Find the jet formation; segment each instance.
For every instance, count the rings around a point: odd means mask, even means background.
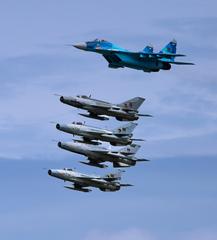
[[[172,65],[193,65],[193,63],[180,61],[175,60],[176,57],[184,57],[185,55],[176,53],[176,49],[177,43],[175,39],[171,41],[164,47],[158,52],[154,52],[151,45],[146,46],[143,50],[138,52],[130,51],[108,41],[104,40],[95,39],[95,40],[77,44],[73,44],[74,47],[85,51],[94,52],[100,54],[105,58],[108,63],[108,67],[116,69],[118,68],[122,68],[126,67],[138,70],[141,70],[145,72],[158,72],[161,70],[170,70]]]
[[[121,189],[121,187],[125,187],[132,186],[131,184],[126,184],[120,183],[121,177],[121,171],[116,172],[118,173],[113,173],[107,174],[104,176],[90,175],[81,173],[71,169],[63,168],[65,169],[50,169],[48,170],[48,174],[53,177],[55,177],[65,181],[72,182],[74,186],[63,186],[68,189],[73,190],[84,192],[88,192],[92,191],[89,187],[94,187],[100,189],[101,191],[108,192],[112,192],[117,191]]]
[[[97,127],[91,126],[85,123],[79,122],[74,122],[66,124],[62,123],[56,123],[56,129],[62,132],[80,137],[66,142],[60,141],[56,144],[59,148],[86,157],[86,161],[81,160],[80,163],[93,167],[102,168],[106,168],[109,166],[104,163],[110,163],[115,168],[120,168],[133,167],[139,162],[146,162],[150,160],[143,158],[137,158],[136,155],[141,146],[133,142],[136,141],[143,141],[143,139],[133,137],[133,132],[139,123],[134,122],[143,116],[150,117],[153,115],[147,114],[141,114],[138,110],[146,98],[136,97],[119,104],[114,104],[82,95],[75,96],[77,97],[65,96],[60,96],[60,102],[74,107],[88,111],[88,114],[84,113],[80,113],[81,116],[103,121],[113,117],[120,121],[129,121],[116,128],[109,130]],[[50,176],[58,178],[62,180],[72,182],[72,186],[64,186],[68,189],[84,192],[89,192],[92,190],[88,187],[94,187],[106,192],[116,191],[120,190],[122,186],[131,186],[131,184],[124,184],[120,183],[121,177],[121,171],[103,176],[99,176],[84,174],[70,168],[66,168],[62,169],[49,169],[48,173]],[[102,145],[104,143],[111,144],[108,146]]]
[[[86,161],[81,160],[80,163],[93,167],[104,168],[108,167],[108,162],[115,168],[119,168],[134,167],[137,163],[150,161],[148,159],[135,157],[141,146],[133,142],[136,141],[143,141],[143,139],[133,138],[133,132],[139,123],[134,122],[141,117],[152,117],[151,114],[142,113],[138,110],[145,100],[143,97],[135,97],[129,100],[116,104],[101,100],[92,98],[91,96],[82,95],[78,95],[74,97],[70,96],[60,96],[60,102],[69,106],[87,111],[84,113],[79,113],[81,116],[102,121],[114,118],[119,121],[127,121],[128,123],[123,124],[117,128],[109,130],[97,127],[90,126],[84,122],[74,122],[66,124],[62,123],[56,123],[56,129],[80,138],[69,141],[58,141],[57,146],[61,149],[86,157]],[[176,53],[177,42],[174,40],[170,41],[163,49],[158,52],[154,52],[153,47],[149,45],[145,47],[142,51],[137,52],[129,51],[105,40],[94,39],[94,41],[90,41],[80,44],[73,45],[74,47],[83,50],[101,54],[107,61],[110,68],[122,68],[126,67],[147,72],[158,72],[161,70],[170,70],[172,65],[193,65],[193,63],[187,62],[177,61],[176,57],[184,57],[185,55]],[[63,169],[49,169],[48,174],[53,177],[72,183],[71,185],[64,187],[68,189],[84,192],[90,192],[92,187],[98,188],[100,190],[106,192],[112,192],[120,190],[122,187],[133,186],[130,184],[121,183],[121,169],[116,173],[110,173],[103,176],[84,174],[77,171],[71,168],[65,168]],[[103,143],[110,144],[109,146],[102,145]]]

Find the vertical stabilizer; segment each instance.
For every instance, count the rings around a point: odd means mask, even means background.
[[[126,155],[130,155],[134,156],[140,148],[141,146],[136,144],[133,144],[129,145],[119,150],[120,153]]]
[[[122,136],[127,135],[131,135],[135,128],[138,124],[136,123],[131,122],[126,124],[125,124],[113,130],[113,134],[118,135],[124,135]]]
[[[145,99],[146,98],[139,97],[135,97],[135,98],[128,100],[120,104],[117,105],[120,107],[126,109],[132,110],[136,110],[141,106]]]
[[[176,49],[177,43],[175,39],[174,39],[168,43],[160,52],[161,53],[176,54]]]

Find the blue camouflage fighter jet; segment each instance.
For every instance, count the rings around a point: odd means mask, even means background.
[[[135,52],[129,51],[114,44],[105,40],[96,39],[93,41],[86,41],[88,42],[72,45],[75,47],[82,50],[99,53],[103,55],[103,57],[109,62],[108,67],[113,68],[122,68],[127,67],[139,70],[143,70],[145,72],[157,72],[161,70],[171,70],[171,64],[184,65],[194,65],[193,63],[185,62],[175,61],[175,57],[182,57],[186,55],[180,54],[176,54],[176,47],[177,43],[174,39],[166,45],[160,52],[154,53],[152,46],[146,46],[143,50],[139,52]]]

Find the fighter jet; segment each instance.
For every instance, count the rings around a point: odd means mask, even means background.
[[[108,130],[90,126],[83,124],[85,123],[79,122],[73,122],[70,124],[62,124],[56,123],[56,128],[61,131],[75,135],[81,136],[83,138],[82,142],[88,143],[91,144],[95,144],[97,143],[93,140],[99,140],[103,141],[108,142],[112,145],[117,146],[128,145],[132,143],[134,141],[142,141],[142,139],[134,139],[132,138],[133,134],[132,133],[135,128],[138,124],[133,122],[128,123],[121,126],[113,130]]]
[[[136,52],[130,51],[108,41],[104,40],[95,39],[95,40],[73,45],[75,47],[82,50],[99,53],[108,61],[108,67],[113,68],[122,68],[126,67],[144,71],[145,72],[158,72],[161,70],[171,70],[171,64],[184,65],[193,65],[193,63],[185,62],[175,61],[175,57],[182,57],[186,55],[180,54],[176,54],[176,47],[177,43],[175,39],[171,41],[160,51],[155,53],[154,54],[152,46],[146,46],[142,51]]]
[[[150,161],[146,159],[139,159],[135,157],[136,152],[139,150],[140,146],[135,144],[132,144],[125,147],[117,151],[111,150],[105,147],[98,145],[88,144],[78,141],[73,141],[71,142],[58,142],[58,146],[61,148],[71,152],[77,153],[85,156],[88,158],[89,162],[82,162],[80,163],[95,167],[104,168],[108,166],[104,164],[101,163],[108,161],[112,163],[115,168],[135,166],[137,162]]]
[[[116,118],[117,120],[122,121],[131,121],[138,120],[140,116],[152,117],[151,115],[147,114],[139,114],[138,109],[144,101],[145,99],[141,97],[136,97],[120,104],[112,104],[108,102],[103,101],[91,98],[91,96],[79,95],[75,97],[60,96],[60,101],[65,104],[67,104],[74,107],[86,110],[90,113],[88,114],[80,113],[82,116],[95,119],[102,120],[106,120],[110,119],[106,116],[111,116]]]
[[[121,172],[115,173],[107,174],[104,176],[89,175],[80,173],[75,171],[76,170],[70,169],[65,168],[63,169],[49,169],[48,171],[48,175],[61,179],[65,181],[73,182],[74,184],[70,186],[63,186],[66,188],[71,190],[75,190],[83,192],[88,192],[93,191],[90,189],[86,187],[93,187],[98,188],[102,191],[107,192],[112,192],[120,190],[122,186],[123,187],[132,186],[131,184],[124,184],[120,183],[121,177]]]

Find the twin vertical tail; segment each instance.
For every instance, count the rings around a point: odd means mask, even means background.
[[[182,57],[186,55],[180,54],[176,54],[176,48],[177,44],[176,40],[173,40],[169,42],[159,53],[164,54],[168,54],[168,56],[166,56],[160,59],[161,62],[165,62],[179,65],[194,65],[194,63],[186,62],[175,61],[175,57]],[[174,56],[169,56],[169,54],[174,54]]]

